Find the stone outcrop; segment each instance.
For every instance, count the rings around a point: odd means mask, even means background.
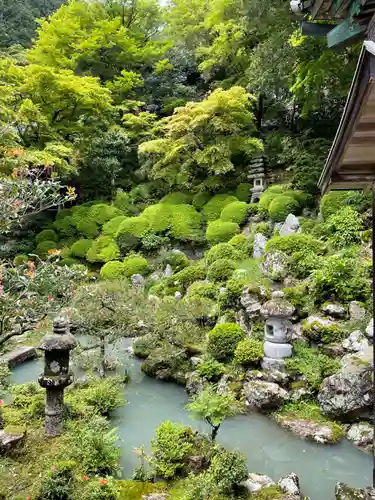
[[[296,499],[300,499],[301,495],[300,489],[299,480],[298,476],[294,473],[290,473],[285,475],[279,480],[277,484],[279,487],[281,492],[287,494],[291,497]]]
[[[271,478],[265,475],[258,474],[254,473],[250,473],[247,480],[244,483],[245,488],[251,493],[255,493],[257,492],[266,486],[271,486],[276,484]]]
[[[364,320],[366,315],[366,311],[364,307],[362,307],[360,302],[356,301],[351,301],[349,304],[349,316],[351,321],[360,321]]]
[[[300,227],[299,221],[297,217],[293,214],[289,214],[279,230],[279,235],[282,236],[287,236],[298,232]]]
[[[0,430],[0,455],[6,453],[7,453],[17,447],[18,444],[24,441],[25,437],[25,433],[21,434],[19,433],[15,434],[7,432],[4,430]]]
[[[373,319],[371,319],[366,329],[366,334],[368,338],[373,339],[373,332],[374,328],[373,323]]]
[[[369,342],[367,338],[363,335],[361,331],[358,330],[351,333],[348,338],[345,339],[342,343],[343,348],[347,351],[351,353],[363,352],[369,348]]]
[[[336,500],[375,500],[375,490],[372,488],[358,489],[360,488],[352,488],[344,483],[338,482],[335,488],[335,496]]]
[[[256,381],[255,380],[245,384],[244,389],[247,405],[251,408],[255,408],[264,411],[269,411],[277,408],[288,400],[288,392],[277,384],[272,382]]]
[[[0,364],[7,364],[9,368],[11,368],[28,360],[33,359],[37,356],[37,351],[35,347],[31,346],[24,346],[7,353],[0,357]]]
[[[347,432],[347,438],[352,441],[355,445],[364,451],[370,452],[373,447],[373,443],[374,431],[373,426],[366,422],[358,422],[360,423],[355,423],[350,426]]]
[[[261,265],[263,273],[272,280],[277,281],[281,281],[287,276],[289,269],[289,260],[287,256],[281,252],[276,251],[272,251],[266,254],[264,261]]]
[[[138,274],[133,274],[131,277],[131,282],[133,287],[135,288],[140,287],[144,285],[145,279],[142,275]]]
[[[261,233],[257,233],[254,235],[253,256],[256,259],[263,257],[265,252],[265,247],[267,242],[267,238]]]
[[[341,318],[345,317],[346,312],[344,307],[340,304],[331,302],[333,303],[326,303],[321,309],[323,313],[334,318]]]
[[[254,318],[258,316],[262,307],[258,297],[255,293],[250,292],[248,288],[244,288],[244,289],[241,295],[240,302],[246,313],[246,316],[250,319]]]
[[[320,444],[331,444],[337,442],[337,437],[333,429],[329,424],[294,418],[290,418],[287,416],[278,416],[277,420],[284,428],[301,438],[309,441],[313,441]]]

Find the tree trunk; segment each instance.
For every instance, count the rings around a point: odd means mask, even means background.
[[[104,336],[100,336],[100,361],[99,374],[101,378],[104,378],[105,376],[105,338]]]
[[[219,429],[221,424],[215,425],[210,424],[212,425],[211,437],[211,441],[214,443],[216,439]]]

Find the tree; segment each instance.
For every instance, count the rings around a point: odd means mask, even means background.
[[[251,108],[253,98],[242,87],[232,87],[228,92],[218,88],[203,101],[198,103],[190,102],[183,107],[177,109],[173,116],[166,118],[161,125],[161,138],[142,143],[139,148],[141,161],[150,168],[152,177],[164,179],[170,186],[180,185],[186,188],[223,185],[226,174],[233,173],[237,165],[247,161],[262,149],[261,142],[250,135],[255,132],[254,117]]]
[[[229,392],[219,393],[210,385],[200,392],[196,398],[190,403],[186,405],[186,409],[191,412],[193,418],[204,420],[211,426],[211,439],[214,443],[220,427],[225,418],[231,417],[243,412],[244,410],[243,405],[237,401],[233,393]]]

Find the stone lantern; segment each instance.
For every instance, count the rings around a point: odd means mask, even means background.
[[[251,189],[251,203],[255,203],[258,202],[262,193],[266,188],[266,178],[264,160],[263,156],[253,159],[249,166],[248,173],[248,180],[252,181],[253,185]]]
[[[61,435],[63,431],[64,389],[73,382],[73,375],[69,368],[69,353],[77,344],[76,340],[69,330],[66,320],[62,317],[56,317],[53,323],[53,334],[45,336],[39,348],[44,351],[45,359],[44,373],[38,379],[40,385],[46,389],[45,420],[45,434],[51,437]]]
[[[284,358],[292,356],[292,347],[289,342],[293,327],[290,319],[293,314],[295,309],[293,305],[286,300],[282,291],[273,291],[271,300],[265,303],[262,307],[260,313],[266,319],[265,327],[264,357],[262,363],[262,369],[274,369],[283,370],[285,366]]]

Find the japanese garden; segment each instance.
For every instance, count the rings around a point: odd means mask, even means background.
[[[374,445],[372,190],[340,184],[339,190],[330,190],[324,177],[350,105],[350,98],[363,56],[363,26],[356,24],[364,10],[350,10],[353,42],[341,43],[342,30],[332,38],[305,34],[288,0],[0,0],[0,500],[231,500],[375,500],[372,472]],[[368,119],[356,142],[364,145],[371,135]],[[347,168],[346,178],[332,174],[332,184],[354,178]],[[360,166],[373,165],[362,154]]]

